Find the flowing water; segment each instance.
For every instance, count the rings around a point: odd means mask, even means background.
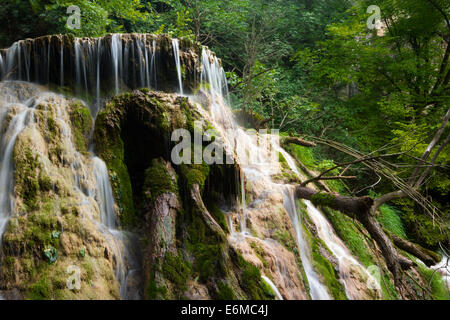
[[[172,44],[175,60],[177,73],[179,86],[179,94],[182,95],[183,95],[183,89],[181,73],[180,51],[179,48],[179,40],[177,39],[172,39]]]
[[[280,293],[275,285],[270,279],[263,275],[262,278],[271,288],[274,292],[278,300],[283,300],[283,299]]]
[[[274,160],[278,160],[278,151],[282,154],[286,160],[290,169],[301,179],[306,179],[298,170],[294,160],[276,141],[269,139],[269,149],[276,150],[275,159],[267,155],[267,145],[262,146],[260,141],[255,142],[255,137],[251,137],[234,122],[231,114],[227,97],[227,91],[226,78],[218,60],[209,50],[204,49],[202,53],[202,71],[201,78],[203,90],[208,91],[212,101],[212,117],[224,136],[225,150],[228,143],[237,149],[238,161],[242,168],[241,175],[241,233],[248,236],[246,228],[245,201],[245,181],[259,183],[263,180],[268,190],[277,190],[283,194],[285,208],[289,214],[295,233],[301,259],[310,287],[310,294],[312,299],[332,299],[313,266],[310,247],[304,235],[300,218],[301,214],[296,206],[293,188],[287,185],[280,185],[272,182],[271,177],[275,170]],[[331,251],[338,261],[339,267],[340,280],[344,286],[348,299],[358,298],[358,279],[354,279],[350,274],[355,270],[362,278],[374,280],[371,274],[353,257],[348,249],[335,233],[331,225],[319,210],[309,201],[303,201],[306,205],[308,214],[316,227],[319,236]]]

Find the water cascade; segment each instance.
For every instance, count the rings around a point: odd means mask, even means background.
[[[118,229],[119,224],[117,220],[116,212],[114,208],[115,202],[110,182],[107,168],[103,160],[97,157],[93,157],[93,161],[94,173],[97,185],[95,196],[100,208],[100,218],[101,222],[111,236],[111,241],[113,242],[113,246],[117,248],[118,266],[115,271],[116,277],[120,284],[120,294],[123,299],[140,299],[140,293],[129,286],[130,279],[133,277],[139,278],[140,264],[139,257],[132,248],[136,246],[137,241],[136,237],[130,233],[124,232]]]
[[[283,300],[283,299],[280,293],[273,282],[270,279],[263,275],[262,277],[265,282],[271,287],[275,294],[278,300]]]
[[[180,53],[179,48],[179,40],[177,39],[172,39],[172,45],[174,53],[176,66],[178,78],[179,86],[179,94],[182,95],[183,95],[183,89],[181,73]]]
[[[22,101],[11,101],[11,97],[0,96],[0,103],[1,109],[0,124],[1,132],[5,132],[1,136],[0,149],[2,153],[0,157],[0,241],[1,246],[2,237],[9,218],[13,212],[14,208],[13,195],[13,175],[14,165],[12,155],[16,139],[19,134],[27,125],[31,124],[32,120],[31,113],[33,112],[34,100]],[[17,112],[8,123],[8,119],[7,114],[15,111]]]
[[[270,180],[274,171],[273,160],[267,158],[267,150],[262,147],[260,142],[255,143],[254,137],[250,137],[247,133],[234,123],[227,101],[227,90],[225,74],[217,58],[205,48],[202,53],[202,67],[201,82],[210,84],[202,86],[204,90],[209,92],[212,99],[212,117],[224,136],[225,144],[240,141],[240,146],[248,152],[237,152],[242,156],[248,154],[249,159],[237,159],[242,168],[244,175],[241,179],[242,206],[242,213],[241,232],[246,232],[245,223],[245,180],[255,183],[263,180],[268,189],[278,190],[283,194],[285,207],[288,212],[296,234],[296,239],[304,269],[310,285],[310,294],[313,299],[331,299],[329,293],[312,266],[311,250],[304,237],[298,210],[296,206],[293,190],[290,186],[278,185]],[[361,279],[369,279],[374,280],[370,273],[353,257],[348,249],[335,233],[331,225],[319,210],[310,201],[304,201],[307,207],[307,211],[318,231],[320,237],[338,260],[340,279],[345,288],[347,297],[353,299],[359,299],[357,282]],[[289,167],[300,179],[305,180],[304,176],[298,170],[294,160],[289,154],[276,143],[269,141],[269,147],[283,155]],[[361,276],[356,281],[351,275],[354,270]]]
[[[123,91],[145,87],[152,88],[168,92],[178,92],[182,94],[195,88],[183,86],[181,74],[180,42],[163,35],[131,34],[113,34],[100,38],[74,38],[64,35],[45,36],[35,39],[28,39],[15,42],[9,49],[0,49],[0,80],[21,80],[50,86],[65,92],[69,89],[75,95],[84,99],[88,102],[94,117],[99,111],[101,99],[115,95]],[[190,69],[187,77],[190,83],[194,83],[195,71]],[[195,66],[183,66],[184,69]]]

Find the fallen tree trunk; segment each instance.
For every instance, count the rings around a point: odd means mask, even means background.
[[[423,262],[429,267],[438,263],[439,261],[439,257],[437,257],[435,253],[431,252],[428,250],[408,241],[397,236],[391,233],[389,233],[395,245],[399,248],[413,255],[418,258]]]
[[[386,262],[387,266],[392,273],[395,281],[398,286],[401,282],[401,270],[410,268],[413,264],[410,260],[405,258],[398,253],[392,242],[384,232],[380,224],[371,213],[371,208],[374,203],[373,199],[367,196],[357,197],[342,196],[336,194],[320,192],[303,186],[296,186],[295,193],[298,198],[310,200],[316,204],[326,206],[340,211],[349,216],[358,220],[365,228],[376,242],[380,249]]]
[[[290,143],[306,147],[313,147],[317,146],[317,144],[313,142],[309,141],[296,137],[287,137],[282,139],[282,143],[285,144],[290,144]]]

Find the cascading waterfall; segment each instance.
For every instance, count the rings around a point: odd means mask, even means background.
[[[140,269],[139,257],[130,250],[131,246],[129,242],[135,245],[136,240],[132,234],[123,232],[118,229],[118,223],[116,213],[114,207],[115,202],[106,165],[99,157],[93,157],[93,169],[97,185],[95,198],[99,204],[101,222],[107,230],[112,236],[113,245],[118,248],[118,266],[115,271],[118,280],[120,284],[120,294],[123,299],[140,299],[140,292],[133,292],[128,284],[130,277],[137,276]],[[126,269],[126,263],[130,264]]]
[[[90,96],[94,97],[90,105],[91,115],[95,118],[101,107],[102,88],[108,87],[107,83],[103,84],[102,80],[112,70],[115,95],[125,88],[157,86],[156,68],[157,41],[144,35],[137,38],[130,36],[125,39],[122,35],[113,34],[109,46],[105,38],[91,39],[74,38],[72,50],[59,35],[41,38],[42,46],[32,40],[17,41],[8,49],[0,51],[0,80],[25,80],[45,84],[53,83],[62,86],[69,82],[78,96],[86,98]],[[106,166],[103,161],[96,157],[92,158],[93,167],[91,169],[97,183],[95,190],[82,190],[82,182],[85,173],[79,173],[87,169],[76,156],[71,166],[74,173],[74,184],[84,199],[91,196],[96,198],[100,211],[100,222],[99,227],[116,254],[115,274],[120,284],[120,296],[125,299],[137,299],[141,297],[132,284],[139,283],[140,271],[140,256],[138,239],[133,234],[119,231],[114,205],[114,200]],[[0,169],[0,240],[13,210],[13,173],[12,152],[17,135],[34,119],[31,105],[22,104],[20,111],[10,120],[8,128],[2,136],[2,151]],[[178,84],[182,95],[181,69],[178,42],[176,41],[172,50],[177,58],[174,63],[177,67]],[[70,140],[71,134],[67,124],[60,118],[61,112],[58,108],[57,120],[61,126],[63,135]],[[51,41],[60,40],[57,52],[59,56],[53,68],[52,60]],[[1,124],[4,125],[5,115],[10,108],[19,108],[17,104],[3,103]],[[136,62],[137,72],[133,68],[129,74],[129,66]],[[128,62],[130,48],[133,59]],[[112,68],[102,64],[111,62]],[[60,79],[55,79],[54,70]],[[33,65],[34,73],[29,72]]]
[[[202,88],[210,94],[212,101],[212,117],[225,136],[225,141],[241,141],[241,147],[247,150],[252,163],[271,163],[270,159],[267,159],[265,150],[260,144],[256,144],[248,134],[236,125],[233,120],[228,105],[227,97],[228,93],[225,74],[217,58],[208,49],[204,48],[202,54],[202,69],[201,78]],[[248,159],[239,159],[244,174],[241,178],[242,208],[242,221],[241,232],[245,234],[245,190],[244,181],[265,179],[268,186],[272,189],[280,189],[284,197],[284,205],[290,216],[296,235],[297,244],[299,248],[301,258],[310,287],[310,292],[312,299],[331,299],[330,295],[312,265],[311,250],[304,237],[298,210],[296,206],[293,188],[273,183],[270,178],[270,167],[249,165]],[[340,280],[343,284],[348,298],[358,298],[357,292],[355,292],[350,273],[356,269],[358,273],[367,279],[375,281],[373,277],[351,254],[344,244],[335,233],[331,225],[319,210],[310,201],[304,201],[307,207],[307,211],[318,231],[319,236],[329,248],[339,263]],[[269,142],[271,148],[283,155],[292,171],[298,176],[304,180],[292,157],[276,143]],[[247,154],[238,150],[238,154]]]
[[[179,40],[177,39],[172,39],[172,44],[175,60],[178,78],[179,86],[179,94],[182,95],[183,95],[183,88],[181,74],[180,52],[179,49]]]
[[[120,34],[115,34],[112,36],[111,47],[111,54],[114,65],[114,69],[115,89],[115,94],[119,94],[119,80],[121,69],[122,53],[122,43],[120,40]]]
[[[212,117],[228,141],[241,141],[240,147],[247,149],[250,159],[245,158],[247,154],[244,149],[237,152],[242,157],[238,161],[242,168],[241,175],[241,194],[242,198],[241,207],[242,212],[241,221],[241,232],[247,237],[246,233],[245,200],[245,180],[267,180],[266,184],[272,189],[279,189],[283,187],[272,182],[270,178],[271,171],[269,167],[273,160],[267,157],[267,151],[256,144],[246,133],[234,123],[227,102],[227,90],[225,74],[217,58],[210,53],[206,48],[202,53],[202,72],[201,76],[202,88],[208,91],[212,100]],[[325,287],[319,280],[317,274],[312,267],[308,253],[310,250],[304,240],[295,205],[295,201],[285,194],[285,190],[280,190],[288,197],[284,204],[286,209],[289,213],[296,232],[297,240],[301,257],[305,267],[305,271],[311,288],[310,293],[313,299],[331,299]],[[270,140],[268,147],[273,144]]]
[[[296,235],[297,244],[299,249],[299,252],[307,278],[310,285],[310,294],[312,299],[317,300],[329,300],[331,298],[325,287],[319,279],[318,275],[313,268],[312,265],[311,251],[309,246],[306,241],[301,221],[299,220],[299,216],[295,200],[293,189],[291,186],[284,186],[283,194],[284,198],[284,205],[288,212],[292,222]]]
[[[18,112],[10,121],[5,132],[1,137],[1,143],[0,147],[2,151],[0,158],[0,239],[0,246],[5,228],[14,208],[13,195],[13,175],[14,165],[12,155],[16,139],[19,134],[30,122],[33,104],[31,105],[32,101],[18,105],[18,104],[3,105],[1,121],[2,121],[1,125],[4,129],[6,119],[5,114],[12,108],[19,108]]]
[[[181,64],[179,42],[171,40],[163,36],[128,34],[113,34],[100,38],[72,38],[61,35],[47,36],[35,39],[29,39],[16,42],[7,49],[0,49],[0,80],[21,80],[45,85],[52,84],[61,88],[73,90],[75,95],[88,101],[94,119],[100,108],[101,99],[114,95],[126,90],[146,87],[162,89],[169,91],[176,90],[181,94],[185,94],[181,78]],[[157,83],[157,74],[161,57],[168,58],[168,49],[171,57],[176,56],[176,59],[170,60],[164,68],[172,68],[177,71],[168,78],[166,70],[163,86]],[[171,46],[166,46],[167,40]],[[165,50],[162,55],[161,50]]]
[[[262,278],[272,289],[274,292],[278,300],[283,300],[283,299],[280,293],[275,285],[270,279],[263,275]]]

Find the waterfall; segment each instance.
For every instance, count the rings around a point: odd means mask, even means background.
[[[177,39],[172,39],[172,43],[175,60],[178,78],[179,86],[179,94],[182,95],[183,95],[183,89],[181,73],[181,67],[179,49],[179,40]]]
[[[74,96],[81,97],[87,101],[91,110],[91,114],[95,117],[99,110],[102,98],[107,98],[123,91],[146,87],[172,92],[174,87],[178,87],[178,91],[182,95],[186,93],[182,82],[182,61],[180,54],[179,41],[163,35],[133,34],[112,34],[99,38],[72,38],[66,35],[56,35],[18,41],[6,49],[0,49],[0,80],[21,80],[45,85],[52,84],[73,91]],[[164,81],[158,83],[157,74],[160,67],[165,74]],[[167,42],[173,44],[168,46]]]
[[[60,51],[60,85],[62,89],[64,85],[64,44],[65,43],[61,42]],[[26,80],[29,81],[29,80],[30,79]]]
[[[116,213],[114,208],[115,202],[106,165],[103,160],[97,157],[93,157],[93,163],[94,173],[97,185],[95,197],[99,205],[100,213],[100,220],[103,225],[112,236],[113,245],[118,249],[118,266],[115,271],[118,280],[120,284],[120,294],[123,299],[139,299],[140,297],[139,292],[132,292],[128,285],[129,276],[140,270],[139,258],[129,250],[130,245],[126,243],[127,241],[136,242],[136,240],[132,234],[123,232],[117,229],[118,223]],[[127,271],[126,267],[126,263],[130,264]]]
[[[271,288],[274,292],[278,300],[283,300],[283,299],[280,293],[275,285],[270,279],[263,275],[262,278]]]
[[[13,175],[14,165],[12,157],[13,152],[16,139],[19,134],[25,128],[28,123],[30,118],[29,115],[32,112],[29,105],[23,104],[20,111],[13,117],[8,125],[6,132],[1,137],[1,142],[0,146],[2,153],[0,157],[0,244],[1,246],[2,236],[5,230],[8,221],[13,211],[14,206],[13,197]],[[2,123],[7,117],[2,117]],[[2,128],[4,126],[3,122],[2,124]],[[2,111],[4,114],[5,110]]]
[[[14,43],[10,48],[0,51],[0,80],[25,80],[45,84],[72,85],[78,97],[91,98],[87,103],[94,119],[101,108],[101,100],[111,94],[138,87],[148,87],[172,90],[178,86],[180,95],[184,95],[179,40],[171,39],[172,47],[159,43],[159,38],[154,36],[113,34],[98,39],[74,38],[72,47],[64,45],[69,38],[62,36],[51,36],[37,40],[24,40]],[[311,250],[306,240],[292,188],[272,181],[271,174],[277,170],[267,155],[267,148],[282,153],[292,171],[301,176],[293,158],[284,150],[271,141],[265,147],[235,123],[229,106],[226,76],[218,58],[204,47],[200,59],[201,65],[200,86],[211,98],[211,117],[224,138],[225,148],[234,149],[235,145],[250,152],[239,152],[236,156],[241,168],[239,232],[234,232],[231,215],[227,215],[232,237],[244,239],[251,236],[247,230],[247,213],[250,217],[251,208],[246,206],[246,183],[261,182],[269,190],[282,194],[284,207],[288,213],[295,231],[296,242],[310,287],[310,294],[313,299],[331,299],[314,268],[311,257]],[[137,247],[135,238],[132,234],[121,231],[115,210],[114,199],[107,169],[105,163],[97,157],[91,157],[92,167],[84,166],[78,155],[71,165],[74,175],[75,184],[81,193],[94,197],[98,204],[100,215],[99,227],[117,254],[115,273],[120,285],[121,296],[126,299],[139,297],[128,289],[131,278],[139,276],[139,255],[131,249]],[[9,218],[13,212],[12,153],[17,135],[27,126],[33,124],[33,100],[28,102],[21,101],[20,110],[6,123],[6,110],[14,107],[4,101],[0,121],[0,224],[0,237],[3,232]],[[352,297],[348,266],[361,266],[334,232],[333,228],[320,211],[309,202],[305,201],[308,214],[316,227],[319,235],[339,262],[339,272],[348,296]],[[82,188],[83,175],[94,175],[96,186],[91,194]],[[157,72],[173,72],[171,80],[164,79],[158,83]],[[68,123],[61,123],[62,133],[69,140],[71,133]],[[51,37],[58,37],[61,46],[51,51]],[[272,280],[262,277],[274,290],[278,298],[283,299]],[[170,56],[171,61],[160,62]],[[173,70],[167,70],[167,65],[172,66]],[[59,122],[64,122],[61,117],[57,117]],[[7,101],[11,97],[0,97]]]
[[[224,136],[225,143],[239,141],[241,145],[236,147],[238,155],[238,161],[242,168],[241,179],[241,208],[242,212],[241,223],[241,232],[245,234],[246,219],[245,210],[245,188],[244,181],[263,181],[268,189],[281,190],[284,200],[283,204],[290,217],[295,233],[300,256],[310,287],[310,294],[313,299],[332,299],[314,268],[312,263],[311,250],[304,234],[302,224],[299,219],[299,213],[296,206],[293,188],[285,185],[277,185],[271,181],[271,166],[259,166],[258,163],[270,163],[263,146],[235,124],[229,108],[228,93],[225,74],[216,56],[211,53],[208,49],[204,48],[202,54],[201,88],[209,93],[212,100],[211,114],[213,119]],[[363,278],[375,280],[371,274],[353,257],[348,249],[334,231],[331,225],[319,210],[310,201],[304,201],[307,207],[307,211],[318,231],[320,237],[338,260],[340,280],[344,286],[348,299],[358,298],[358,286],[351,274],[356,270]],[[305,179],[299,171],[293,158],[277,144],[269,140],[269,147],[283,155],[290,169],[303,180]],[[239,150],[240,146],[245,150]]]
[[[301,224],[298,219],[298,215],[293,196],[293,191],[286,186],[281,186],[272,182],[270,177],[272,161],[267,155],[267,151],[243,130],[235,124],[231,114],[226,96],[228,94],[227,90],[225,74],[217,58],[210,53],[208,49],[203,49],[202,57],[201,87],[210,94],[212,101],[212,117],[222,132],[226,135],[225,140],[232,141],[240,141],[240,146],[245,150],[236,150],[239,158],[238,161],[242,168],[241,175],[241,231],[245,236],[250,237],[246,232],[245,197],[245,180],[252,181],[260,181],[264,180],[269,189],[280,190],[283,194],[285,200],[283,204],[291,219],[295,232],[300,255],[310,286],[310,292],[312,299],[329,299],[331,298],[312,266],[310,255],[310,249],[304,238]],[[272,144],[272,138],[265,147],[282,149]],[[248,159],[246,150],[249,152]]]
[[[332,226],[319,210],[308,200],[302,200],[306,205],[308,214],[316,227],[320,239],[322,239],[333,254],[338,259],[340,279],[345,289],[347,297],[353,299],[358,299],[357,292],[353,291],[351,272],[352,272],[351,268],[355,269],[356,268],[360,274],[362,274],[374,283],[377,283],[372,274],[368,272],[366,268],[361,265],[352,255],[349,250],[342,241],[336,234]],[[303,179],[301,174],[298,170],[294,160],[285,150],[279,148],[278,151],[283,155],[291,170],[296,173],[296,175]]]
[[[120,34],[115,34],[112,36],[111,47],[111,54],[114,66],[115,89],[115,93],[118,94],[119,92],[119,82],[120,72],[121,70],[119,69],[122,58],[121,56],[122,54],[122,43],[120,40]]]
[[[157,72],[156,67],[156,42],[154,39],[152,42],[152,53],[150,65],[150,76],[153,75],[154,75],[154,81],[153,86],[155,89],[159,89],[157,87],[157,80],[156,76]]]
[[[299,219],[298,211],[296,206],[293,187],[289,186],[284,186],[284,205],[288,212],[296,234],[296,238],[300,256],[310,287],[310,295],[313,300],[329,300],[331,298],[325,287],[321,282],[317,274],[313,268],[311,260],[311,250],[306,241],[301,221]]]

